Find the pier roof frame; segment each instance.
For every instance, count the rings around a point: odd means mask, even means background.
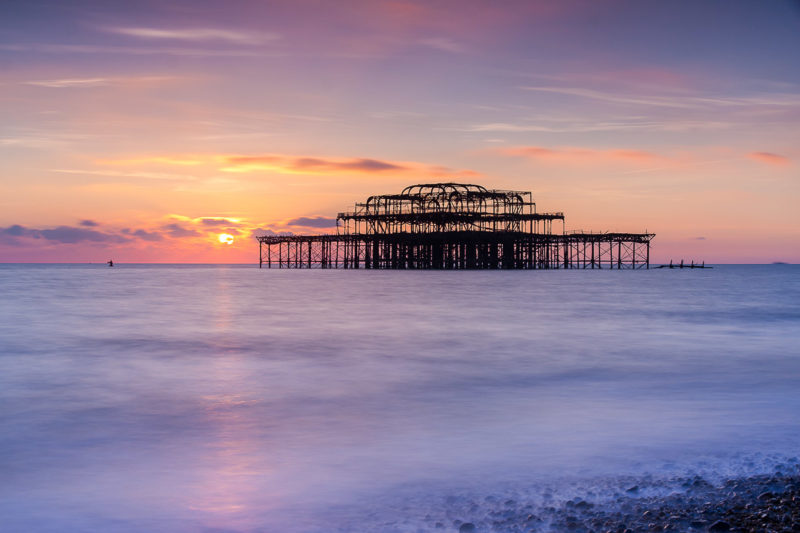
[[[352,211],[339,213],[337,217],[337,228],[348,234],[364,233],[368,234],[397,232],[424,233],[467,230],[476,231],[519,231],[527,228],[529,232],[550,231],[550,221],[564,219],[563,213],[537,213],[531,192],[523,191],[488,189],[482,185],[450,182],[435,182],[407,186],[398,194],[371,195],[365,202],[356,203]],[[539,227],[540,220],[547,223],[546,227]]]

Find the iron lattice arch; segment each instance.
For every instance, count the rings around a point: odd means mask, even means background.
[[[564,222],[564,213],[537,213],[531,192],[498,190],[489,190],[480,185],[452,183],[433,183],[407,186],[400,194],[370,196],[364,203],[356,203],[352,211],[339,213],[337,219],[337,230],[346,235],[377,235],[393,233],[434,233],[458,231],[552,233],[552,221],[557,220]]]
[[[287,235],[259,237],[259,266],[285,268],[447,269],[534,269],[587,268],[626,269],[649,268],[650,233],[618,233],[566,232],[564,213],[538,213],[530,191],[490,190],[480,185],[443,182],[408,186],[398,194],[374,195],[362,203],[356,203],[352,211],[337,214],[337,233],[325,235]],[[553,221],[561,221],[561,233],[553,233]]]

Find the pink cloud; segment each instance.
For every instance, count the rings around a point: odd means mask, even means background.
[[[516,147],[499,149],[498,152],[504,155],[529,158],[535,160],[571,164],[598,163],[598,162],[615,163],[662,163],[669,159],[658,154],[641,150],[623,149],[610,149],[602,150],[571,147],[548,148],[537,146],[522,146]]]
[[[653,153],[644,151],[636,150],[616,149],[618,150],[611,150],[606,152],[606,155],[614,159],[627,161],[648,162],[652,162],[656,160],[662,159],[662,157]]]
[[[136,38],[155,40],[202,41],[222,41],[237,44],[259,44],[266,41],[278,39],[277,35],[273,33],[252,33],[235,30],[215,28],[199,28],[187,29],[165,28],[135,27],[125,28],[107,28],[109,32]]]
[[[508,155],[523,156],[534,158],[541,157],[548,157],[556,155],[558,151],[546,148],[533,146],[527,147],[520,147],[504,149],[500,152]]]
[[[773,153],[767,152],[752,152],[746,155],[752,160],[774,166],[786,166],[790,165],[792,161],[787,157]]]

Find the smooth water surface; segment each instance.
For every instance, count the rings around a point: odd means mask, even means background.
[[[622,476],[752,473],[797,454],[800,430],[800,266],[722,266],[709,270],[573,271],[396,271],[276,270],[226,266],[0,265],[0,523],[7,532],[428,531],[437,517],[452,517],[464,493],[484,497],[584,482],[597,485]]]

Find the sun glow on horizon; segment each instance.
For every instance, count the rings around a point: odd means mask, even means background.
[[[233,243],[234,239],[233,235],[225,233],[223,233],[218,235],[218,239],[220,243],[226,244],[229,245]]]

